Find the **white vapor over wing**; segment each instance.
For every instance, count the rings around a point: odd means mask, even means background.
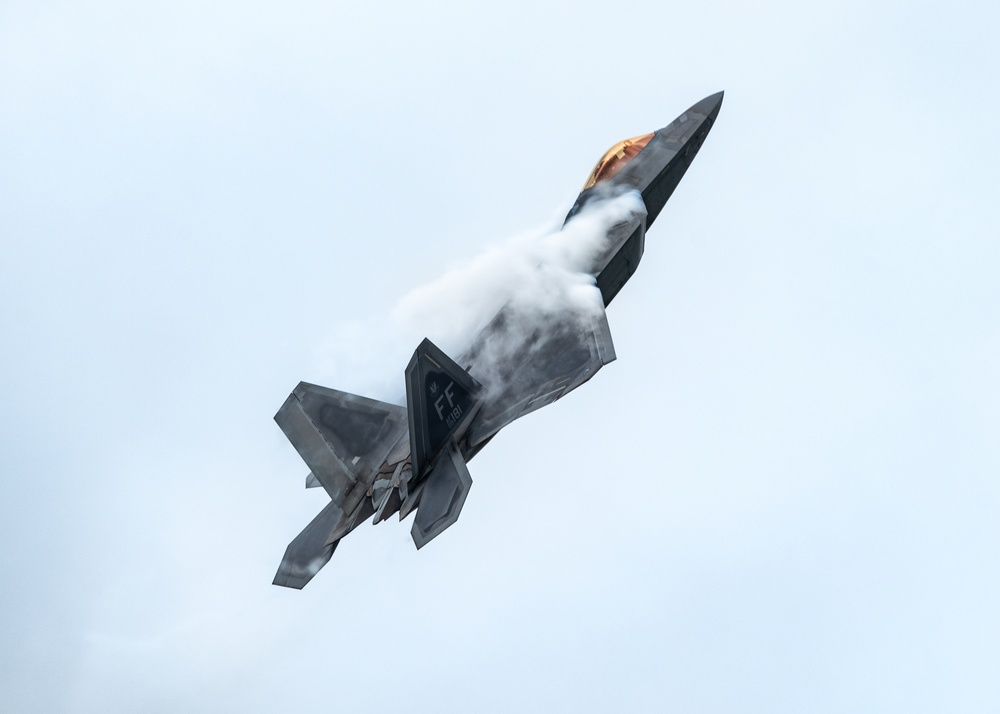
[[[360,360],[356,351],[346,355],[344,348],[354,350],[362,340],[370,353],[355,366],[363,373],[351,375],[369,386],[368,395],[402,404],[403,370],[410,353],[425,336],[456,360],[470,348],[480,331],[505,307],[517,318],[517,329],[507,333],[515,338],[554,326],[585,325],[604,308],[592,271],[595,259],[604,252],[610,229],[645,210],[638,192],[592,202],[561,229],[523,233],[497,244],[475,257],[452,265],[442,276],[405,294],[390,311],[388,329],[366,330],[355,324],[342,326],[333,359],[335,367]],[[516,345],[491,344],[489,352],[502,360]],[[367,335],[391,335],[384,345],[373,345]]]

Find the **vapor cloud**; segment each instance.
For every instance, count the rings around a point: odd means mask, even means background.
[[[488,248],[478,256],[453,264],[442,276],[403,295],[388,315],[387,326],[368,333],[386,336],[391,346],[374,347],[369,343],[362,364],[342,353],[367,331],[357,325],[345,325],[340,332],[343,339],[332,358],[338,366],[353,361],[375,393],[365,395],[402,404],[402,373],[410,353],[425,336],[457,360],[471,347],[479,332],[506,306],[517,319],[517,329],[507,331],[513,340],[536,331],[576,324],[585,325],[604,308],[592,273],[594,262],[605,250],[612,227],[632,219],[644,209],[640,195],[634,192],[591,203],[565,227],[525,232]],[[489,351],[501,360],[512,345],[494,344]]]
[[[526,319],[563,314],[565,319],[592,314],[603,306],[590,270],[594,261],[606,246],[609,230],[613,225],[626,221],[643,208],[639,194],[631,193],[592,204],[562,229],[520,234],[492,247],[477,257],[453,266],[439,278],[404,295],[391,312],[392,323],[402,331],[423,331],[449,354],[457,356],[467,349],[478,332],[509,302]]]

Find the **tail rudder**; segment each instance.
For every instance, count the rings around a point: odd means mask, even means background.
[[[482,387],[472,376],[426,338],[417,348],[406,370],[407,409],[413,473],[419,491],[414,494],[418,504],[411,535],[418,549],[456,522],[472,484],[459,443],[482,405]],[[408,504],[404,501],[403,508],[409,513]]]
[[[405,371],[407,410],[413,474],[419,481],[448,446],[461,438],[481,406],[481,385],[465,370],[429,340],[425,338],[415,351]]]

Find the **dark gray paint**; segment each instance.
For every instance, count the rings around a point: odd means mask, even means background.
[[[411,531],[411,536],[418,549],[456,522],[472,484],[472,480],[464,459],[456,447],[452,445],[438,461],[427,477],[416,516]]]
[[[405,371],[408,422],[412,472],[417,480],[422,478],[426,470],[451,439],[460,440],[482,403],[480,397],[482,386],[472,376],[429,340],[425,338],[415,351]]]

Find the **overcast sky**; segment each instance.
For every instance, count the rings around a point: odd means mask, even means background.
[[[356,3],[0,1],[0,569],[0,709],[6,712],[404,711],[409,712],[994,712],[1000,709],[1000,257],[1000,5],[984,2],[650,2]],[[271,586],[286,543],[323,507],[324,493],[302,489],[306,469],[271,418],[298,380],[361,392],[386,360],[393,305],[408,291],[509,237],[559,222],[595,161],[613,142],[664,126],[697,100],[724,88],[726,100],[706,144],[648,236],[642,266],[608,311],[618,359],[577,392],[507,428],[469,467],[475,482],[458,524],[417,553],[406,521],[360,526],[302,593]]]

